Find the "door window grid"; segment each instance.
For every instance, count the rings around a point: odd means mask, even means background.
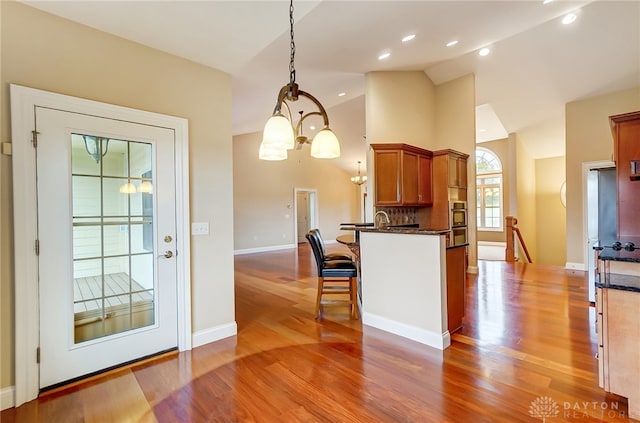
[[[148,241],[149,232],[141,228],[153,226],[153,209],[148,207],[143,211],[142,201],[152,205],[153,180],[150,176],[151,158],[151,144],[109,139],[109,153],[100,158],[93,157],[95,165],[82,147],[82,135],[72,134],[73,224],[73,234],[75,338],[76,343],[152,324],[154,320],[153,243]]]

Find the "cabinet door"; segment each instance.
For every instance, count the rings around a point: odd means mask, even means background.
[[[430,205],[433,203],[432,188],[432,157],[419,155],[418,190],[418,205]]]
[[[447,311],[448,329],[451,334],[462,327],[465,313],[465,293],[466,271],[465,257],[466,247],[457,247],[455,248],[450,248],[446,250],[446,268],[447,290]]]
[[[401,200],[404,205],[411,205],[418,204],[419,200],[419,189],[418,185],[419,175],[419,156],[415,153],[404,151],[402,153],[402,193]]]
[[[467,187],[467,161],[466,159],[454,156],[449,156],[449,187],[461,188],[466,189]]]
[[[615,144],[615,150],[617,150],[617,161],[616,166],[617,170],[618,222],[618,237],[623,238],[640,236],[640,223],[638,219],[638,210],[640,210],[640,197],[637,192],[640,192],[640,180],[637,180],[632,174],[632,161],[640,160],[640,116],[636,119],[618,123]]]
[[[401,182],[400,178],[401,160],[401,150],[384,150],[382,151],[375,151],[374,157],[375,165],[375,181],[376,185],[375,190],[375,204],[378,206],[400,205],[401,201]]]

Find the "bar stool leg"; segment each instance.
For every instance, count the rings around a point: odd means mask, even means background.
[[[316,318],[317,320],[320,316],[319,311],[320,313],[321,300],[323,289],[324,278],[318,276],[317,281],[317,287],[318,285],[317,292],[316,306],[315,309]]]

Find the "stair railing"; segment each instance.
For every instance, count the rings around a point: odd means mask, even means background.
[[[517,226],[517,218],[512,216],[507,216],[506,219],[507,233],[506,240],[505,261],[509,262],[513,262],[517,261],[515,254],[515,235],[516,235],[524,252],[529,263],[532,263],[532,261],[525,243],[520,231]]]

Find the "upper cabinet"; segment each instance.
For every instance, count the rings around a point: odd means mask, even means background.
[[[466,189],[467,187],[467,161],[468,155],[451,150],[447,150],[448,162],[448,187]]]
[[[614,159],[616,163],[617,194],[618,202],[618,237],[640,237],[640,223],[638,219],[638,210],[640,210],[640,166],[640,111],[610,117],[614,142]]]
[[[371,144],[374,151],[375,181],[375,206],[427,206],[432,204],[432,151],[405,144]]]

